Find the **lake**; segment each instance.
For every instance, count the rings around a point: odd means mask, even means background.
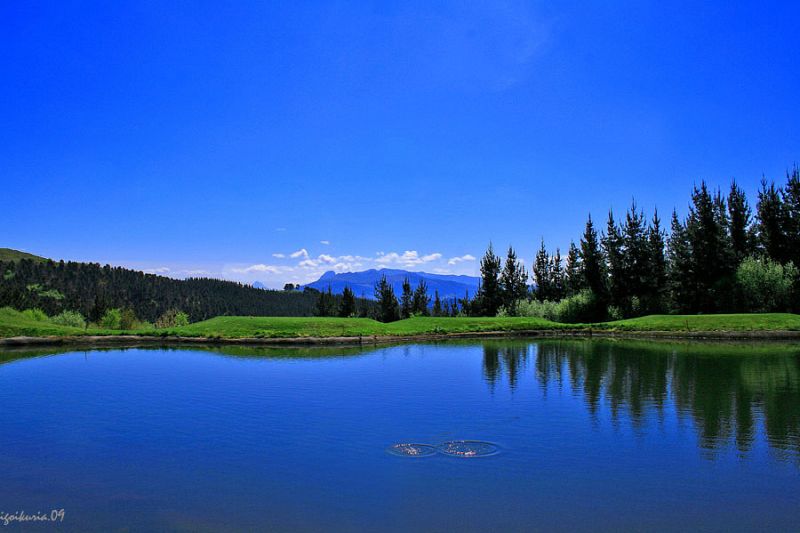
[[[55,352],[0,351],[0,513],[65,511],[58,531],[285,531],[800,530],[800,346],[789,344],[720,344],[593,340],[518,340],[514,339],[356,348],[148,348]],[[51,531],[52,524],[25,524],[24,531]],[[19,524],[0,524],[0,530],[19,531]],[[486,446],[444,442],[482,440]],[[432,447],[394,447],[406,443],[426,444]]]

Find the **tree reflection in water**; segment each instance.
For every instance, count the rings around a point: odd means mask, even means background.
[[[635,429],[641,430],[649,417],[655,416],[662,420],[671,406],[681,421],[690,422],[696,429],[700,446],[710,452],[732,443],[742,452],[749,451],[758,432],[762,430],[773,452],[800,459],[800,346],[774,343],[746,344],[712,343],[674,343],[639,341],[587,340],[545,340],[536,342],[486,342],[483,347],[483,374],[492,391],[505,375],[512,391],[519,386],[520,376],[532,368],[542,394],[546,396],[551,389],[568,390],[581,397],[594,418],[606,406],[615,423],[627,418]]]

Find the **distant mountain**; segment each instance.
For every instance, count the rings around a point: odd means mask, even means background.
[[[432,299],[437,289],[441,299],[463,298],[467,293],[471,298],[478,289],[479,281],[478,277],[462,275],[449,275],[433,274],[422,272],[413,272],[395,269],[370,270],[359,272],[337,273],[330,271],[322,275],[319,280],[305,286],[322,291],[328,290],[329,285],[333,294],[341,294],[346,286],[350,287],[357,297],[363,296],[370,299],[374,299],[374,287],[381,277],[386,274],[387,279],[392,285],[398,298],[402,292],[402,281],[407,277],[413,288],[423,279],[427,282],[429,295]]]
[[[266,285],[263,283],[259,281],[255,281],[254,283],[253,281],[252,287],[258,289],[267,289]]]
[[[47,259],[43,257],[37,256],[29,253],[16,250],[8,248],[0,248],[0,261],[19,261],[23,259],[26,259],[34,261],[46,261]]]

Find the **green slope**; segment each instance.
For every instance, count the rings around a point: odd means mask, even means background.
[[[47,259],[43,257],[38,256],[25,252],[8,248],[0,248],[0,261],[18,261],[23,259],[27,259],[37,261],[47,261]]]

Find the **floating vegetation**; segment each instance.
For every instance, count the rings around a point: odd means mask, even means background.
[[[467,440],[456,440],[442,443],[438,448],[438,451],[446,455],[465,458],[482,457],[492,455],[498,452],[498,446],[492,443],[483,441]]]
[[[426,444],[412,443],[400,443],[390,446],[387,450],[388,454],[405,457],[425,457],[437,454],[437,448],[434,446]]]

